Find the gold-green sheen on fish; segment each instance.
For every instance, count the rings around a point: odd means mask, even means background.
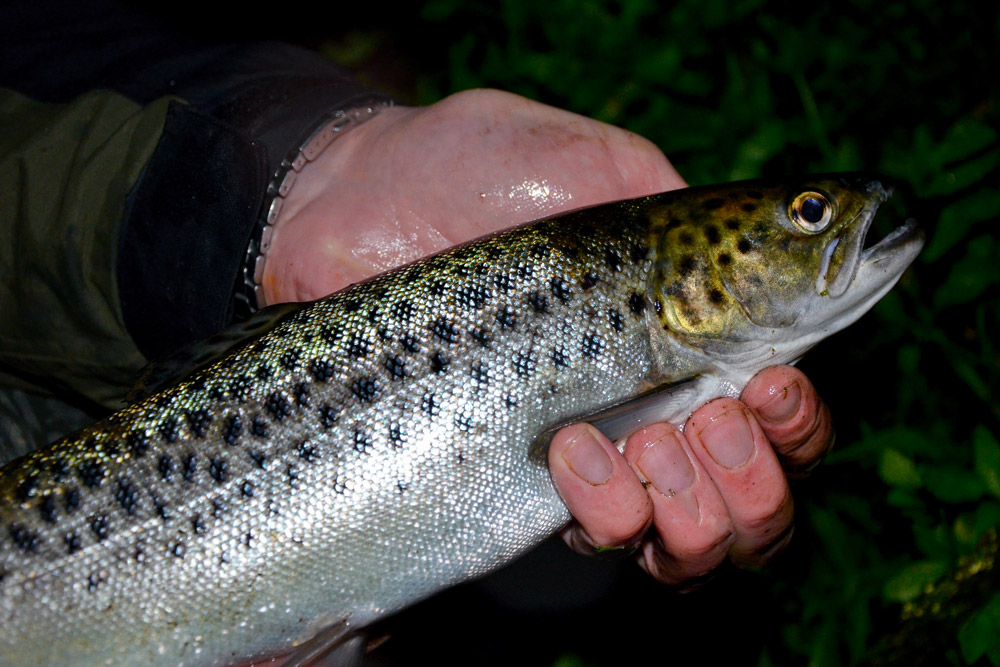
[[[890,289],[923,243],[910,224],[865,250],[864,240],[875,211],[889,193],[877,179],[861,175],[834,175],[781,183],[749,182],[684,190],[576,211],[478,240],[346,289],[325,299],[275,314],[270,329],[154,395],[0,470],[0,664],[225,664],[294,650],[318,633],[328,643],[453,584],[488,573],[524,552],[565,524],[570,516],[553,487],[538,444],[558,425],[590,418],[616,438],[653,419],[680,422],[702,401],[720,394],[736,395],[750,377],[765,366],[794,361],[819,340],[853,322]]]

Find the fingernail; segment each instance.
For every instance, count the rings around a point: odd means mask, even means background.
[[[609,456],[597,439],[591,427],[585,426],[562,453],[562,457],[572,471],[580,478],[592,485],[602,485],[610,479],[613,469],[612,463]]]
[[[661,494],[672,497],[677,493],[690,487],[694,480],[694,470],[676,434],[671,432],[644,449],[636,463],[641,473]]]
[[[722,414],[711,421],[699,431],[699,436],[706,449],[711,456],[719,465],[729,468],[736,468],[748,461],[753,451],[754,445],[752,432],[745,413],[740,409],[735,409]]]
[[[797,414],[801,400],[801,389],[798,382],[792,382],[780,391],[776,392],[768,402],[758,408],[757,411],[764,420],[774,424],[780,424],[788,421]]]

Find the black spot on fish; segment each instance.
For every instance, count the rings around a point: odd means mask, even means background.
[[[727,253],[723,252],[718,255],[717,259],[718,263],[722,266],[727,266],[731,264],[732,260],[731,256]]]
[[[41,501],[38,506],[39,513],[42,519],[48,523],[55,523],[57,518],[57,512],[55,500],[51,495],[46,495]]]
[[[581,343],[581,351],[584,356],[591,359],[597,359],[602,354],[604,347],[604,343],[594,332],[589,332],[583,335]]]
[[[356,299],[351,298],[349,299],[345,299],[343,306],[345,312],[350,313],[356,312],[362,305],[360,301]]]
[[[297,406],[304,408],[308,407],[310,403],[309,388],[306,383],[300,382],[295,385],[293,389],[293,398]]]
[[[217,457],[210,458],[209,467],[210,476],[218,483],[224,483],[228,477],[228,464],[224,459]]]
[[[169,521],[171,518],[171,514],[165,502],[154,496],[153,500],[157,515],[165,522]]]
[[[119,480],[115,494],[115,499],[128,516],[135,513],[138,503],[138,494],[135,488],[130,484],[123,480]]]
[[[185,555],[186,551],[185,546],[183,542],[177,542],[171,547],[170,551],[172,555],[178,558],[183,559]]]
[[[329,428],[338,422],[338,416],[336,410],[327,403],[320,408],[319,412],[321,424],[326,428]]]
[[[334,345],[343,335],[343,331],[342,327],[334,325],[335,326],[327,326],[322,328],[320,336],[324,343],[330,346]]]
[[[314,444],[313,444],[307,440],[300,442],[296,449],[296,450],[299,457],[308,463],[314,463],[318,457],[318,453]]]
[[[194,514],[191,518],[191,527],[195,534],[203,534],[206,530],[205,525],[201,518],[200,514]]]
[[[60,459],[54,459],[49,466],[49,472],[53,480],[54,481],[58,482],[62,480],[70,474],[69,468],[64,460]]]
[[[258,468],[262,469],[266,469],[266,456],[262,453],[258,451],[251,450],[248,454]]]
[[[488,385],[490,381],[489,368],[484,364],[478,363],[471,366],[470,371],[470,375],[474,382],[481,386]]]
[[[392,340],[392,336],[390,334],[388,330],[385,326],[379,326],[376,331],[376,333],[381,341],[388,342]]]
[[[582,289],[585,291],[592,289],[598,283],[600,279],[598,275],[592,271],[588,271],[581,279],[580,284]]]
[[[331,361],[324,359],[315,359],[310,364],[309,371],[314,380],[321,382],[327,382],[335,375],[335,366]]]
[[[400,339],[400,341],[406,351],[413,353],[420,353],[420,348],[419,343],[416,337],[411,334],[407,333]]]
[[[339,477],[334,481],[333,486],[334,490],[337,494],[341,494],[345,493],[347,489],[345,481]]]
[[[609,321],[613,329],[617,332],[621,332],[623,329],[623,322],[621,314],[617,309],[611,307],[607,310]]]
[[[707,211],[716,210],[724,205],[724,200],[721,198],[712,198],[704,202],[703,207]]]
[[[450,362],[448,358],[444,356],[440,350],[437,350],[430,358],[430,367],[433,372],[440,373],[446,370]]]
[[[508,409],[512,409],[518,407],[518,400],[514,395],[508,394],[505,398],[505,405]]]
[[[126,437],[126,446],[131,455],[136,458],[141,458],[149,451],[149,438],[145,431],[131,431]]]
[[[434,335],[441,340],[448,343],[453,344],[460,340],[460,332],[457,326],[452,322],[444,318],[439,318],[432,325],[431,330]]]
[[[460,431],[467,433],[473,430],[474,424],[473,416],[463,413],[455,417],[454,422]]]
[[[360,453],[364,453],[372,444],[371,438],[364,430],[357,428],[354,433],[354,449]]]
[[[15,491],[15,497],[19,502],[23,503],[29,500],[34,495],[39,483],[38,475],[31,474],[22,483],[18,485]]]
[[[182,460],[182,476],[184,480],[190,482],[194,481],[197,470],[197,462],[195,454],[191,453],[187,453]]]
[[[568,358],[563,347],[553,347],[550,353],[551,358],[556,368],[564,368],[568,367]]]
[[[752,247],[750,242],[746,237],[741,237],[737,244],[737,248],[739,252],[744,254],[749,253]]]
[[[244,534],[243,541],[244,545],[248,548],[252,548],[255,540],[252,530],[248,531]]]
[[[511,276],[507,273],[498,273],[493,278],[494,284],[499,290],[507,292],[514,288],[515,283]]]
[[[94,572],[88,575],[88,592],[96,592],[102,584],[104,584],[106,580],[105,576],[98,572]]]
[[[405,361],[401,357],[394,355],[389,355],[385,362],[385,367],[392,379],[401,379],[407,376],[407,372],[405,366]]]
[[[758,200],[763,199],[763,193],[756,190],[746,192],[747,196],[753,199],[757,199]]]
[[[545,314],[548,310],[548,300],[544,295],[538,292],[533,292],[528,295],[528,302],[536,314]]]
[[[206,386],[206,379],[203,375],[198,377],[191,383],[190,388],[193,391],[203,391]]]
[[[373,345],[372,341],[365,337],[355,333],[352,333],[347,342],[347,352],[349,356],[356,359],[360,359],[369,355],[373,349]]]
[[[473,284],[464,286],[456,292],[456,299],[458,304],[464,308],[477,310],[483,307],[487,302],[491,296],[490,291],[485,286],[477,284]]]
[[[695,271],[696,265],[696,260],[691,255],[684,255],[682,258],[678,266],[678,273],[683,278],[690,276]]]
[[[693,244],[694,240],[691,234],[685,231],[680,233],[678,240],[682,245],[689,246]]]
[[[217,383],[212,385],[209,391],[208,395],[211,400],[217,402],[223,400],[225,397],[225,392],[223,388],[220,384]]]
[[[252,386],[252,382],[248,376],[244,375],[240,375],[232,379],[229,384],[229,395],[234,399],[241,402],[245,400]]]
[[[421,408],[423,412],[430,416],[436,416],[440,411],[440,405],[434,393],[428,392],[422,397]]]
[[[529,377],[534,373],[536,366],[536,360],[533,351],[529,350],[526,352],[518,352],[514,359],[514,369],[518,376],[525,378]]]
[[[405,492],[407,489],[408,485],[404,482],[401,480],[397,482],[397,489],[401,494]]]
[[[8,527],[8,532],[10,537],[16,546],[24,551],[31,553],[36,552],[39,542],[39,537],[37,533],[28,529],[21,524],[13,523]]]
[[[639,243],[636,243],[631,246],[630,257],[633,262],[638,263],[644,261],[647,257],[649,253],[649,248]]]
[[[390,314],[393,319],[404,322],[408,321],[412,318],[415,308],[413,302],[407,299],[401,299],[401,300],[393,304],[390,309]]]
[[[496,321],[504,328],[511,328],[515,326],[516,322],[516,316],[507,306],[503,306],[496,314]]]
[[[295,369],[298,366],[301,355],[301,350],[294,348],[283,353],[279,358],[279,364],[285,369],[290,371]]]
[[[351,390],[358,400],[364,403],[369,403],[376,399],[381,391],[381,385],[374,376],[363,376],[355,380],[351,385]]]
[[[109,533],[109,529],[107,517],[103,515],[98,515],[93,517],[90,523],[90,528],[98,541],[102,541],[108,537]]]
[[[244,480],[241,486],[241,492],[244,497],[250,498],[254,497],[256,491],[255,486],[252,481],[248,480]]]
[[[525,280],[529,278],[533,275],[534,269],[532,265],[527,263],[521,263],[516,266],[516,272],[518,279]]]
[[[77,466],[77,473],[86,488],[97,488],[102,484],[105,476],[105,471],[103,465],[97,461],[86,461]]]
[[[381,316],[381,310],[377,305],[369,310],[366,318],[369,323],[373,324],[377,323]],[[380,298],[379,296],[374,298]]]
[[[163,481],[168,482],[172,481],[173,477],[174,463],[172,459],[169,455],[162,455],[158,461],[158,470]]]
[[[561,278],[552,278],[550,281],[550,285],[551,293],[561,302],[565,304],[572,298],[572,291],[566,281]]]
[[[612,248],[608,248],[605,253],[604,260],[608,267],[615,272],[620,272],[622,268],[622,257],[618,250]]]
[[[286,468],[286,477],[288,485],[292,488],[298,488],[301,478],[299,471],[293,464],[289,464]]]
[[[439,279],[435,279],[430,283],[429,288],[430,293],[435,296],[440,296],[444,294],[446,287],[445,283]]]
[[[551,251],[551,247],[545,242],[535,243],[530,249],[530,252],[533,257],[541,259],[547,257]]]
[[[724,296],[721,290],[717,288],[712,288],[709,292],[709,298],[711,302],[715,305],[721,305],[724,301]]]
[[[469,329],[469,334],[472,339],[482,347],[487,347],[490,342],[491,342],[492,338],[490,331],[484,328],[478,327],[473,327]]]
[[[273,375],[273,371],[269,365],[265,363],[261,363],[257,368],[255,374],[256,377],[261,380],[265,380],[270,379]]]
[[[237,414],[232,414],[226,418],[222,431],[223,440],[228,445],[233,446],[237,444],[243,428],[240,416]]]
[[[179,429],[177,422],[173,417],[168,417],[159,425],[157,430],[164,441],[168,443],[173,443],[177,440]]]
[[[721,235],[718,229],[715,225],[709,224],[704,227],[703,230],[705,236],[711,245],[718,245],[721,241]]]
[[[725,220],[725,224],[726,228],[733,231],[739,230],[740,226],[740,220],[733,218]]]
[[[64,540],[67,550],[67,554],[73,554],[81,548],[81,542],[76,532],[64,535]]]
[[[196,437],[203,437],[211,420],[211,418],[206,409],[199,409],[188,412],[186,416],[189,428]]]
[[[68,513],[71,512],[79,508],[81,501],[80,492],[75,488],[72,487],[66,490],[64,500],[64,505]]]
[[[291,414],[291,406],[289,401],[284,395],[278,392],[273,392],[267,398],[265,402],[265,407],[275,420],[280,422]]]
[[[747,202],[749,203],[745,203],[741,206],[742,210],[748,213],[751,213],[755,211],[757,207],[755,204]]]
[[[646,302],[643,296],[634,292],[629,296],[629,308],[633,315],[638,316],[646,309]]]
[[[250,433],[257,437],[262,438],[266,437],[268,434],[268,423],[263,419],[259,417],[254,417],[251,422],[250,429]]]
[[[405,435],[401,424],[397,422],[392,422],[389,427],[389,434],[390,444],[394,450],[401,448],[405,440]]]
[[[212,501],[212,516],[214,519],[218,519],[226,512],[227,508],[225,501],[219,498],[213,498]]]

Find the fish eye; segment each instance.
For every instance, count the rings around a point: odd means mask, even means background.
[[[792,202],[789,211],[790,216],[799,228],[808,233],[817,233],[823,231],[830,223],[833,217],[833,206],[825,195],[812,191],[799,193]]]

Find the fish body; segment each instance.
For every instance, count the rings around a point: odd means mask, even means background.
[[[460,246],[279,315],[269,331],[161,392],[0,470],[0,664],[226,664],[289,651],[345,619],[358,628],[449,586],[491,572],[538,543],[571,519],[550,481],[541,442],[557,426],[597,415],[618,436],[653,418],[681,422],[700,402],[720,394],[734,395],[763,366],[794,361],[814,343],[855,320],[891,287],[919,251],[921,240],[911,227],[903,227],[875,247],[862,250],[866,231],[887,190],[875,179],[849,174],[785,183],[750,182],[673,192],[571,212]],[[612,409],[645,397],[637,418]]]

